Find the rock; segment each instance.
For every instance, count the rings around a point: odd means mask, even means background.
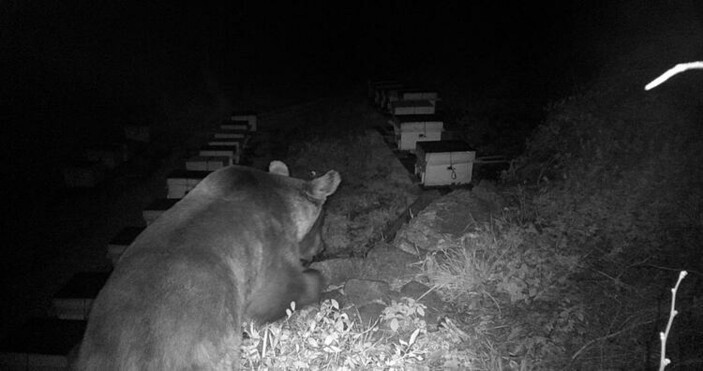
[[[502,211],[501,207],[502,203],[501,198],[498,194],[490,190],[491,186],[487,185],[475,192],[471,190],[456,190],[433,202],[415,218],[399,231],[393,243],[397,248],[410,254],[422,256],[428,252],[444,250],[456,245],[461,237],[486,223],[490,222],[492,216],[499,215]]]
[[[382,301],[387,303],[389,298],[392,296],[390,285],[383,281],[359,279],[349,279],[344,286],[344,293],[348,300],[353,303],[358,307],[364,305],[374,302]]]
[[[359,277],[361,268],[363,264],[363,259],[355,258],[340,258],[336,259],[331,259],[312,263],[310,268],[315,269],[321,272],[323,276],[326,285],[341,285],[346,281],[352,278]]]
[[[390,283],[392,287],[398,288],[414,278],[419,272],[418,265],[419,259],[415,256],[399,250],[388,244],[384,243],[378,243],[369,252],[364,260],[363,274],[363,278],[372,279],[383,280]]]

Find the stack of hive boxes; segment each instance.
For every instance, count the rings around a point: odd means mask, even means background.
[[[35,318],[25,323],[0,343],[0,370],[68,370],[70,357],[74,355],[85,331],[86,322],[94,300],[108,279],[110,272],[78,272],[52,298],[52,316],[47,318]],[[257,119],[255,114],[247,112],[233,115],[220,125],[205,147],[197,155],[186,160],[185,169],[172,172],[166,179],[168,198],[154,200],[142,213],[146,226],[131,226],[122,229],[110,240],[106,248],[108,260],[115,266],[124,252],[144,230],[175,204],[191,189],[210,172],[229,165],[238,163],[249,139],[256,129]],[[118,163],[124,158],[121,148],[109,147],[110,151],[95,147],[85,150],[99,164],[99,168],[107,168]],[[128,140],[148,143],[150,139],[148,127],[132,126],[124,128]],[[94,173],[75,171],[76,175],[72,175],[67,182],[72,182],[79,186],[94,186],[98,180]]]
[[[394,139],[398,150],[410,152],[416,154],[415,167],[415,174],[424,186],[441,186],[469,184],[472,179],[473,164],[475,159],[475,153],[466,142],[453,140],[444,140],[445,123],[443,118],[436,110],[437,103],[440,99],[437,91],[431,89],[408,87],[395,80],[381,80],[368,83],[369,97],[378,110],[384,113],[390,113],[389,123],[393,129]]]

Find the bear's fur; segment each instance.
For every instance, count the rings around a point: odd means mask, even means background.
[[[247,319],[264,322],[281,318],[292,300],[298,307],[318,301],[322,284],[321,273],[304,267],[302,262],[310,260],[322,248],[318,222],[326,198],[335,192],[342,178],[334,170],[310,181],[291,178],[284,163],[273,161],[269,173],[234,165],[212,173],[179,202],[167,211],[142,233],[126,251],[95,301],[78,357],[77,370],[229,370],[238,369],[242,320]]]

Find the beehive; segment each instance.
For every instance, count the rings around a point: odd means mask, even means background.
[[[145,230],[145,227],[125,227],[115,236],[109,241],[107,248],[107,256],[114,266],[115,266],[124,252],[132,243],[137,237],[140,234]]]
[[[258,122],[257,115],[253,112],[246,111],[244,112],[236,112],[231,115],[230,120],[237,122],[247,122],[248,126],[247,130],[254,132],[257,131],[257,120]]]
[[[428,89],[414,88],[404,88],[398,90],[392,94],[388,96],[388,99],[386,103],[386,109],[390,111],[392,108],[392,103],[397,101],[406,100],[425,100],[429,101],[436,106],[436,102],[440,99],[437,91]]]
[[[144,220],[147,226],[151,225],[157,218],[167,210],[177,203],[181,199],[173,198],[164,198],[162,199],[156,199],[145,208],[143,209],[142,214]]]
[[[396,115],[416,115],[435,114],[435,107],[434,103],[428,100],[400,100],[391,103],[390,105],[391,109],[390,110],[391,114]]]
[[[244,139],[221,138],[210,138],[207,143],[208,146],[227,146],[235,148],[238,153],[241,153],[243,150],[243,143]]]
[[[239,145],[230,146],[214,145],[208,145],[200,148],[199,156],[212,157],[227,157],[229,161],[228,165],[238,164],[240,160],[239,150],[238,149]]]
[[[213,134],[213,138],[218,139],[243,139],[248,138],[249,134],[246,130],[236,129],[223,129]]]
[[[212,171],[217,170],[228,165],[230,161],[229,157],[221,156],[192,156],[186,160],[185,165],[186,170],[193,171]]]
[[[235,121],[231,120],[233,121],[227,121],[221,124],[220,126],[220,130],[229,131],[243,131],[248,132],[249,130],[249,121],[247,120],[241,120]]]
[[[443,119],[437,115],[404,115],[402,116],[396,116],[391,120],[394,130],[396,142],[398,149],[412,151],[416,150],[416,143],[423,141],[440,141],[443,130]]]
[[[191,190],[196,187],[199,182],[207,176],[211,172],[207,171],[181,170],[175,170],[167,175],[167,187],[168,189],[167,198],[182,198]]]
[[[466,184],[471,183],[472,175],[473,163],[475,159],[475,151],[471,149],[469,145],[462,141],[428,141],[426,142],[418,142],[416,152],[417,158],[415,170],[415,174],[419,177],[423,185],[428,186],[438,186]]]
[[[53,318],[34,318],[29,320],[19,328],[8,335],[0,344],[0,369],[7,371],[39,370],[43,371],[56,370],[68,370],[70,365],[70,359],[75,353],[85,331],[87,321],[77,320],[64,320]]]
[[[428,89],[408,89],[410,90],[401,91],[399,95],[399,100],[423,100],[436,101],[439,99],[439,95],[437,91],[432,90]]]
[[[61,319],[78,320],[87,320],[93,302],[102,287],[103,287],[109,276],[110,272],[79,272],[72,277],[53,297],[52,303],[57,317]]]

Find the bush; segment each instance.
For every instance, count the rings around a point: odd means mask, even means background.
[[[424,263],[425,274],[445,300],[454,304],[456,313],[480,313],[481,322],[497,323],[496,327],[506,326],[506,330],[493,334],[498,357],[534,367],[542,367],[566,359],[566,349],[581,338],[585,324],[584,306],[579,295],[580,290],[574,277],[580,272],[579,257],[559,248],[559,242],[537,231],[532,225],[520,226],[507,220],[495,220],[494,224],[456,240],[453,247],[441,253],[427,256]],[[489,349],[483,349],[484,354],[490,354]]]
[[[584,305],[585,321],[588,325],[579,347],[575,341],[571,350],[586,367],[631,367],[635,359],[653,359],[643,367],[656,364],[650,344],[659,340],[650,325],[663,317],[656,309],[662,305],[660,293],[666,291],[671,270],[700,268],[699,246],[703,233],[703,167],[699,166],[703,158],[703,128],[699,125],[701,110],[677,95],[661,95],[654,98],[614,89],[588,92],[564,100],[552,106],[547,119],[529,140],[526,153],[504,175],[505,184],[523,184],[515,193],[523,208],[524,220],[533,222],[536,229],[557,243],[554,247],[562,256],[579,256],[580,300]],[[691,294],[692,303],[686,309],[693,323],[700,321],[700,294]],[[703,337],[699,329],[691,328],[682,331],[686,343]],[[598,343],[598,354],[585,355],[593,348]],[[694,351],[691,356],[699,358],[700,352]]]
[[[378,321],[364,327],[352,320],[353,316],[345,312],[335,300],[328,300],[322,303],[319,309],[307,308],[299,312],[289,311],[287,319],[260,327],[248,326],[249,339],[242,341],[242,367],[248,369],[331,369],[344,370],[367,369],[423,369],[421,366],[465,368],[474,360],[467,351],[457,348],[465,335],[454,326],[447,326],[437,331],[429,332],[424,319],[424,305],[406,297],[402,302],[394,302],[386,308]]]

